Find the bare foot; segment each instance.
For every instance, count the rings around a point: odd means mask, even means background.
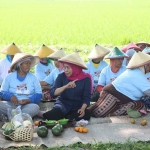
[[[43,118],[43,114],[47,111],[39,111],[39,113],[37,115],[38,117]]]

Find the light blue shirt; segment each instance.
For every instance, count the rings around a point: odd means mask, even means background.
[[[146,77],[149,82],[150,82],[150,71],[147,75],[146,73]]]
[[[126,70],[126,67],[124,66],[121,67],[118,72],[114,73],[115,72],[112,72],[110,65],[106,67],[105,67],[102,71],[99,78],[98,83],[98,85],[104,86],[108,84],[112,83],[112,81],[113,81],[121,74]]]
[[[14,95],[18,98],[18,100],[28,99],[33,96],[33,95],[37,93],[42,94],[42,90],[39,82],[35,76],[34,74],[33,76],[33,74],[29,72],[26,76],[26,77],[23,81],[19,81],[17,78],[17,72],[15,72],[17,71],[13,72],[7,75],[3,82],[1,87],[1,91],[12,93]]]
[[[52,71],[55,67],[54,67],[53,63],[51,63],[47,66],[48,65],[43,65],[43,64],[39,62],[35,67],[35,75],[38,79],[40,81],[44,80]]]
[[[59,74],[63,72],[64,72],[64,70],[60,71],[58,70],[60,69],[56,68],[53,70],[52,71],[43,81],[45,81],[46,82],[52,86],[53,86],[56,79],[58,75]]]
[[[130,99],[135,100],[140,100],[141,97],[145,95],[144,94],[143,92],[149,90],[150,88],[150,83],[147,79],[145,74],[144,74],[137,68],[135,69],[128,69],[123,73],[114,81],[112,82],[113,86],[117,89],[116,90],[130,98]]]
[[[97,86],[99,77],[102,70],[104,68],[109,65],[107,64],[108,63],[102,60],[101,62],[100,60],[100,65],[97,67],[94,66],[92,60],[90,60],[86,65],[88,69],[89,70],[85,70],[85,72],[90,74],[92,77],[92,81],[95,88]]]

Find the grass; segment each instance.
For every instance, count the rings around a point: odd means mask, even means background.
[[[14,42],[18,45],[23,45],[27,46],[30,42],[33,45],[41,45],[44,43],[47,45],[57,45],[66,46],[70,45],[79,46],[91,46],[97,43],[101,44],[118,45],[123,45],[128,43],[132,41],[137,42],[142,40],[149,41],[150,39],[149,34],[149,26],[150,22],[149,18],[150,10],[149,8],[150,4],[150,0],[144,0],[144,2],[141,0],[20,0],[0,0],[0,21],[1,19],[0,28],[0,45],[6,45]]]
[[[17,149],[17,150],[150,150],[150,142],[140,142],[142,141],[136,142],[132,142],[129,140],[128,140],[124,143],[113,143],[111,142],[104,144],[101,142],[94,144],[87,144],[85,145],[81,143],[77,143],[67,146],[60,147],[58,146],[59,147],[48,148],[44,146],[38,147],[39,146],[31,147],[33,146],[27,147],[23,147],[25,146],[18,148]],[[17,148],[9,148],[6,150],[13,150]]]

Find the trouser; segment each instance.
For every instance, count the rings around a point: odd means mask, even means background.
[[[79,117],[80,115],[77,111],[76,109],[76,111],[72,111],[66,114],[63,113],[60,108],[53,108],[53,109],[43,114],[43,117],[48,120],[57,120],[65,118],[70,120],[74,120],[75,119],[77,121],[82,120],[80,119],[89,120],[91,115],[90,116],[90,111],[87,109],[85,109],[85,115],[83,117]]]
[[[32,117],[37,115],[40,109],[38,105],[37,104],[29,103],[30,104],[21,105],[21,112],[24,113],[28,114]],[[8,108],[9,109],[15,109],[18,107],[14,105],[13,106],[12,102],[4,101],[0,101],[0,113],[3,114],[7,115]]]

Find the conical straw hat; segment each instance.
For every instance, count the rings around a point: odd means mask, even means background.
[[[90,53],[88,57],[90,59],[94,59],[103,57],[109,53],[111,51],[109,49],[104,47],[97,44],[95,46]]]
[[[47,57],[51,59],[59,59],[67,55],[62,48],[61,49],[53,53],[48,56]]]
[[[150,47],[148,47],[146,46],[145,50],[144,48],[142,52],[148,54],[150,54]]]
[[[132,49],[141,51],[143,50],[132,42],[122,48],[122,51],[125,53],[127,50]]]
[[[24,53],[14,44],[16,43],[13,43],[7,47],[0,52],[4,54],[15,55],[17,53]]]
[[[150,43],[148,43],[144,41],[139,41],[141,42],[136,43],[137,46],[143,44],[148,45],[146,46],[150,46]]]
[[[40,58],[44,58],[48,56],[54,52],[56,52],[54,50],[48,47],[43,44],[41,48],[33,55],[35,56],[39,56]]]
[[[116,47],[107,55],[106,59],[110,59],[123,58],[128,58],[128,55],[127,55]]]
[[[135,52],[128,64],[126,68],[130,69],[140,67],[145,65],[150,62],[150,56],[147,54],[143,53],[139,51],[140,52]]]
[[[60,59],[59,60],[59,61],[64,62],[66,62],[74,64],[83,68],[83,69],[87,69],[87,68],[84,62],[78,53],[79,52],[74,52],[74,53],[67,55]]]
[[[33,56],[29,54],[21,53],[16,53],[14,56],[10,69],[11,72],[12,70],[12,72],[16,70],[16,64],[21,60],[27,57],[31,57],[31,67],[35,66],[40,60],[41,59],[37,56]]]

